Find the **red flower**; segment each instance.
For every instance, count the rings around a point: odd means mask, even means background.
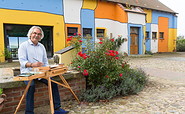
[[[78,36],[81,36],[81,33],[78,33]]]
[[[78,68],[81,68],[81,66],[78,66]]]
[[[88,76],[88,71],[85,69],[84,68],[83,74],[84,76]]]
[[[88,56],[83,56],[84,59],[88,58],[86,57]]]
[[[109,76],[107,75],[104,77],[109,78]]]
[[[114,53],[114,50],[110,50],[107,52]]]
[[[122,77],[123,75],[124,74],[120,73],[119,76]]]
[[[73,36],[70,36],[70,38],[73,38]]]
[[[78,55],[83,56],[83,53],[82,52],[78,52]]]
[[[114,58],[118,60],[119,58],[120,57],[116,57]]]
[[[114,42],[114,39],[109,39],[113,42]]]
[[[72,34],[75,36],[76,36],[76,33]]]
[[[117,56],[113,53],[108,54],[111,56]]]
[[[104,38],[99,38],[100,41],[104,40],[102,39]]]
[[[71,38],[67,38],[67,41],[71,41],[72,39]]]
[[[80,44],[82,41],[83,40],[79,40]]]
[[[99,44],[102,44],[104,42],[99,42]]]

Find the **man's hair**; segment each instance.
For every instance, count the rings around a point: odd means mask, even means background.
[[[27,34],[28,38],[30,38],[31,34],[32,34],[34,29],[36,28],[41,30],[41,35],[42,33],[41,38],[41,40],[44,36],[44,33],[41,27],[37,26],[32,26],[29,30]]]

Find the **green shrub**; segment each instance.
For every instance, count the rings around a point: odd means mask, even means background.
[[[108,39],[110,38],[100,38],[98,43],[92,43],[91,39],[83,39],[85,47],[87,48],[84,48],[84,52],[80,51],[79,50],[79,43],[81,43],[81,39],[78,35],[78,37],[68,39],[66,39],[72,43],[70,44],[77,48],[77,52],[72,61],[71,67],[72,67],[81,72],[86,78],[87,88],[81,96],[81,100],[90,101],[95,102],[93,101],[97,101],[101,99],[109,99],[115,96],[121,95],[125,95],[134,94],[142,90],[142,89],[145,85],[146,81],[146,76],[142,71],[138,70],[131,69],[129,64],[124,60],[124,54],[118,52],[118,50],[121,45],[124,41],[122,37],[120,36],[119,36],[116,41],[114,38]]]
[[[12,58],[11,53],[6,47],[4,50],[4,55],[6,60]]]
[[[176,45],[176,50],[179,52],[184,52],[185,50],[185,39],[179,39],[181,40],[177,40]]]
[[[3,89],[1,87],[0,90],[0,96],[3,92]]]
[[[139,70],[131,69],[124,73],[123,78],[123,79],[115,81],[114,83],[110,83],[110,84],[108,87],[106,83],[97,86],[95,85],[92,86],[86,89],[80,96],[80,100],[82,101],[95,102],[101,100],[105,100],[110,99],[116,96],[124,96],[138,93],[139,92],[145,87],[147,81],[147,77],[145,73],[141,70]]]

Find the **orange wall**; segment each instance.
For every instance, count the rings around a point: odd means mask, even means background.
[[[128,21],[128,17],[126,12],[116,3],[109,2],[99,1],[96,9],[95,10],[95,18],[104,18],[113,20],[125,23],[129,22]]]
[[[160,39],[159,37],[158,41],[158,52],[168,52],[168,20],[169,22],[168,18],[164,17],[159,17],[158,24],[159,33],[160,32],[164,32],[164,39]]]

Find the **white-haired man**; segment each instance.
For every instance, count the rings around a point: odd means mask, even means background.
[[[31,69],[34,67],[49,66],[47,57],[46,50],[43,44],[39,43],[40,40],[44,37],[44,33],[41,27],[37,26],[32,26],[28,32],[27,36],[28,36],[29,39],[21,44],[18,50],[18,56],[20,64],[20,67],[21,73],[28,73],[33,70]],[[26,107],[25,114],[34,114],[34,99],[35,85],[35,81],[37,81],[45,83],[47,86],[47,82],[48,83],[46,79],[37,79],[33,80],[28,90],[26,97]],[[52,84],[52,89],[54,104],[55,114],[57,113],[60,114],[65,114],[69,112],[60,108],[61,106],[60,101],[60,97],[57,84],[53,83]],[[26,84],[28,84],[28,81],[25,81]]]

